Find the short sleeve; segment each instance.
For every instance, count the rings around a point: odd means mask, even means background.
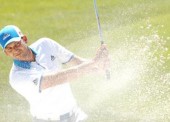
[[[68,50],[64,47],[58,43],[51,39],[48,39],[49,42],[51,46],[49,47],[53,47],[54,51],[57,55],[58,58],[61,62],[62,63],[64,64],[70,61],[74,56],[74,54],[70,51]]]
[[[27,71],[29,72],[20,71],[14,72],[16,71],[11,71],[10,76],[10,84],[12,87],[13,88],[20,94],[29,99],[31,97],[40,93],[41,77],[42,75],[40,73],[36,72],[37,73],[33,72],[31,72]]]

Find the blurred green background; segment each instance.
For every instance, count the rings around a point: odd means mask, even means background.
[[[79,105],[89,116],[87,122],[170,122],[170,77],[169,73],[170,69],[169,55],[170,41],[170,0],[97,0],[100,19],[103,32],[104,40],[108,46],[110,52],[111,66],[111,80],[107,81],[104,75],[96,76],[85,76],[71,83],[71,87]],[[0,0],[0,28],[4,27],[6,25],[13,24],[19,27],[25,35],[27,35],[29,40],[28,44],[30,44],[42,37],[48,37],[55,40],[79,56],[86,58],[92,58],[100,45],[96,19],[93,6],[93,0],[8,0]],[[8,75],[12,64],[12,60],[4,55],[2,50],[0,53],[0,122],[31,122],[31,116],[29,112],[29,106],[25,99],[16,93],[10,86],[8,82]]]

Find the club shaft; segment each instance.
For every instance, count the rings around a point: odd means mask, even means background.
[[[100,39],[101,44],[104,44],[103,35],[102,36],[102,31],[100,23],[100,18],[99,17],[98,10],[96,2],[96,0],[94,0],[94,5],[95,13],[97,21],[98,28]]]

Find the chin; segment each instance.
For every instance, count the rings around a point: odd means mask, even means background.
[[[14,57],[14,59],[18,60],[22,60],[22,58],[20,57],[16,57],[18,56]]]

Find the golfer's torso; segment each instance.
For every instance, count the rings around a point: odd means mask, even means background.
[[[27,91],[27,92],[23,90],[25,92],[21,93],[19,94],[21,94],[27,99],[30,104],[30,107],[31,113],[33,116],[42,117],[53,118],[53,116],[61,115],[61,114],[69,112],[76,106],[76,103],[71,91],[70,87],[68,82],[66,83],[49,88],[44,90],[40,92],[34,92],[30,90],[30,92],[28,92],[29,88]],[[57,53],[52,50],[41,50],[45,48],[41,47],[38,47],[38,49],[36,45],[33,45],[32,48],[38,51],[36,58],[36,62],[32,62],[31,64],[31,68],[29,69],[22,69],[18,72],[20,72],[24,74],[40,74],[40,75],[46,72],[55,72],[59,71],[62,67],[60,60],[58,58]]]
[[[31,102],[30,100],[31,109],[31,113],[35,116],[47,116],[49,117],[59,115],[65,113],[66,113],[72,110],[76,104],[76,103],[72,94],[69,83],[68,82],[66,83],[52,87],[42,91],[41,92],[38,96],[38,100],[37,98]],[[34,63],[31,69],[35,71],[44,73],[47,72],[55,72],[59,71],[62,67],[61,64],[55,55],[48,52],[48,54],[44,55],[44,54],[39,56],[36,61],[36,63]],[[35,67],[42,67],[36,69]],[[38,70],[40,69],[41,71]]]

